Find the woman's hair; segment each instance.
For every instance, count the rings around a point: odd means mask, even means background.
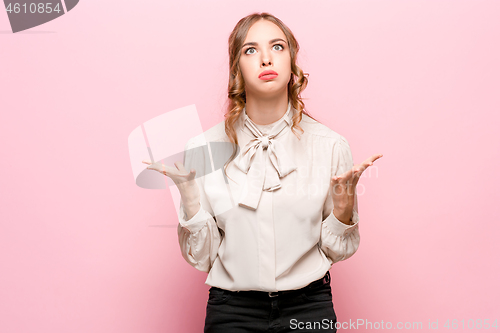
[[[300,139],[295,130],[298,129],[304,133],[303,129],[299,126],[303,113],[315,120],[310,114],[305,111],[305,106],[299,94],[306,88],[308,81],[308,73],[304,73],[296,63],[299,49],[299,45],[290,29],[280,20],[276,17],[266,12],[250,14],[239,21],[231,33],[228,40],[229,62],[228,101],[227,110],[225,114],[225,131],[230,140],[233,144],[234,149],[232,155],[226,163],[224,169],[225,172],[227,165],[237,156],[238,141],[234,126],[244,108],[246,102],[245,89],[245,85],[239,64],[242,46],[250,28],[255,22],[264,19],[274,23],[282,30],[287,39],[291,58],[291,79],[288,84],[288,98],[294,108],[298,111],[293,117],[292,131]]]

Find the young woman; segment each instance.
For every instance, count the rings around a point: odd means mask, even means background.
[[[377,154],[354,166],[351,151],[345,138],[317,121],[305,111],[300,95],[309,81],[296,63],[299,46],[290,29],[274,16],[267,13],[255,13],[240,20],[229,37],[229,62],[230,70],[228,90],[229,102],[225,120],[186,144],[184,162],[171,167],[158,163],[147,166],[172,178],[182,194],[178,233],[182,255],[190,265],[209,274],[206,283],[211,286],[206,308],[205,332],[336,332],[336,317],[333,307],[329,270],[333,263],[349,258],[357,250],[359,243],[356,185],[363,171],[382,155]],[[225,142],[233,149],[223,168],[210,169],[215,156],[225,156]]]

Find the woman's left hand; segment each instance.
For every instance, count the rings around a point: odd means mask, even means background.
[[[354,165],[350,170],[339,176],[332,177],[330,187],[334,207],[333,212],[338,220],[346,224],[350,224],[354,206],[355,188],[361,175],[369,166],[373,165],[373,162],[383,156],[382,154],[375,154],[358,165]]]

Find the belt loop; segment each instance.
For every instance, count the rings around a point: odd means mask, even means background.
[[[330,283],[331,279],[330,273],[328,270],[325,276],[326,280],[326,283]]]

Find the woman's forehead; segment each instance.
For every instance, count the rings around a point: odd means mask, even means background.
[[[263,42],[267,43],[271,40],[278,38],[282,38],[283,40],[287,41],[286,37],[282,30],[274,23],[267,20],[259,20],[252,25],[249,30],[245,39],[244,43],[250,42],[254,42],[259,43]]]

